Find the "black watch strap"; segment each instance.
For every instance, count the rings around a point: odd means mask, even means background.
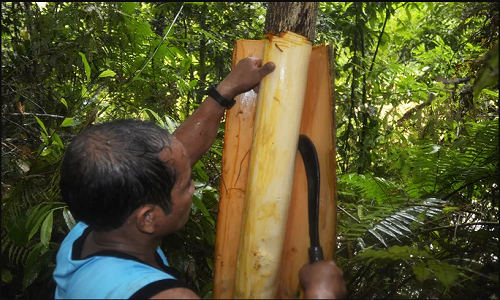
[[[220,95],[220,93],[216,90],[217,84],[213,84],[207,91],[206,94],[211,97],[216,101],[222,106],[226,108],[228,108],[232,107],[235,103],[236,101],[233,99],[229,100]]]

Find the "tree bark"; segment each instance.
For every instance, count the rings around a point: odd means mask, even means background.
[[[310,42],[314,44],[316,28],[316,23],[318,11],[318,2],[268,2],[267,14],[265,24],[265,33],[270,33],[279,34],[288,30],[306,37]]]

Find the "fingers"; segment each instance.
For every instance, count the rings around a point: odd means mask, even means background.
[[[258,69],[258,72],[261,77],[262,78],[266,76],[275,70],[276,66],[273,62],[269,62],[265,64],[265,65]]]

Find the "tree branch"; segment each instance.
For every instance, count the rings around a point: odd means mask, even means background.
[[[438,230],[447,229],[454,229],[457,227],[463,227],[479,225],[494,226],[500,226],[500,223],[498,222],[488,222],[484,221],[486,222],[477,222],[460,224],[445,226],[433,228],[431,229],[421,230],[420,233],[424,233]]]
[[[374,53],[369,71],[368,76],[368,78],[372,71],[374,66],[374,62],[376,58],[379,48],[382,38],[388,19],[390,15],[390,12],[388,8],[386,6],[386,15],[382,29],[379,36],[376,49]],[[388,5],[387,2],[386,5]]]
[[[19,115],[31,115],[39,117],[45,117],[58,118],[65,119],[66,117],[64,116],[48,114],[32,113],[23,113],[25,114],[17,113],[11,113],[10,115],[18,116]]]

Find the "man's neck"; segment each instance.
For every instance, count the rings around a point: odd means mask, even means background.
[[[156,261],[155,254],[157,247],[160,245],[161,239],[157,238],[157,239],[144,233],[128,228],[121,227],[117,229],[109,231],[91,231],[84,244],[82,253],[82,257],[85,257],[94,253],[105,250],[112,250],[117,251],[131,255],[155,267],[159,267]]]

